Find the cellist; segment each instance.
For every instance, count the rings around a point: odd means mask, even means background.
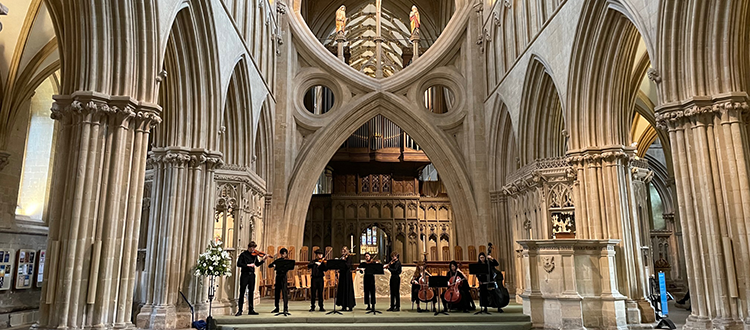
[[[461,310],[464,312],[469,312],[472,308],[472,301],[469,289],[468,282],[464,273],[460,269],[457,262],[455,260],[450,262],[449,266],[449,270],[447,274],[449,281],[449,287],[445,294],[441,297],[443,302],[447,309],[449,305],[451,309]],[[446,299],[446,295],[453,290],[457,290],[460,297],[458,301],[449,301]]]
[[[422,312],[421,306],[421,302],[430,303],[428,302],[433,302],[433,306],[436,301],[436,297],[434,294],[432,299],[424,301],[419,299],[419,292],[422,286],[422,284],[427,285],[427,280],[431,274],[425,268],[425,263],[420,261],[417,265],[417,267],[413,275],[411,282],[412,286],[412,290],[411,301],[417,303],[417,308],[418,312]],[[427,289],[432,291],[432,288]]]

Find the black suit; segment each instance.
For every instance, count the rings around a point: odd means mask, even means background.
[[[402,272],[402,264],[398,260],[390,264],[388,268],[391,274],[390,281],[390,307],[400,309],[400,285],[401,283],[400,276]]]
[[[264,261],[256,256],[252,255],[248,250],[241,252],[237,262],[237,267],[241,269],[240,284],[240,294],[238,304],[238,311],[242,311],[244,303],[245,292],[247,288],[249,296],[248,303],[248,311],[254,311],[253,302],[254,302],[255,278],[255,267],[249,267],[248,264],[255,264],[256,267],[262,265]]]

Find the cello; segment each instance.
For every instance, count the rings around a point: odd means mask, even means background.
[[[424,266],[422,269],[421,276],[418,282],[420,286],[418,293],[418,299],[423,302],[428,302],[434,300],[434,291],[429,288],[428,283],[428,275],[426,275],[426,252],[424,258]]]
[[[463,280],[457,276],[459,272],[459,265],[457,265],[456,271],[453,275],[449,280],[448,284],[448,288],[444,294],[444,298],[446,302],[451,303],[456,303],[461,300],[461,296],[459,288]]]

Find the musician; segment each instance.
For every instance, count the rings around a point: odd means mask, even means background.
[[[340,259],[345,261],[347,265],[346,269],[339,270],[339,276],[336,302],[337,306],[341,306],[343,311],[352,311],[352,309],[356,304],[352,274],[352,258],[347,247],[344,246],[341,251],[342,255]]]
[[[367,306],[366,311],[375,310],[376,299],[375,296],[375,278],[374,274],[369,274],[365,273],[363,278],[364,292],[364,301]],[[366,251],[365,256],[365,261],[359,265],[360,273],[365,268],[366,264],[371,264],[375,262],[370,253]]]
[[[448,290],[452,289],[450,285],[457,282],[458,289],[461,299],[457,302],[451,303],[445,300],[445,294],[441,298],[445,307],[450,306],[450,309],[460,310],[464,312],[468,312],[476,308],[473,305],[473,300],[470,294],[468,282],[464,273],[460,269],[457,262],[455,260],[450,262],[447,275],[449,279],[449,286]]]
[[[256,268],[262,265],[268,256],[257,251],[256,250],[257,244],[252,240],[248,245],[248,249],[242,252],[238,258],[237,267],[241,268],[240,285],[240,295],[238,303],[238,312],[234,315],[238,316],[242,315],[245,294],[246,288],[249,296],[248,299],[248,315],[258,315],[253,306],[255,287],[255,272]]]
[[[480,306],[493,307],[498,307],[498,313],[502,313],[504,311],[499,307],[498,299],[495,294],[488,289],[487,283],[491,281],[491,290],[498,287],[498,283],[502,283],[503,277],[501,272],[497,271],[495,267],[499,265],[498,261],[494,259],[491,255],[487,255],[483,252],[480,252],[478,259],[481,264],[489,264],[489,270],[490,274],[481,274],[477,275],[477,278],[480,283],[479,287],[480,291]]]
[[[422,276],[423,271],[424,273],[424,285],[427,285],[427,278],[432,275],[425,269],[425,265],[423,262],[419,262],[415,271],[413,277],[411,281],[412,286],[412,290],[411,301],[417,303],[417,307],[418,312],[422,312],[421,306],[421,302],[423,302],[419,298],[419,292],[421,288],[420,282],[423,281]],[[426,303],[432,302],[433,306],[437,302],[435,294],[432,300],[428,301],[423,301]],[[433,290],[434,291],[431,287],[429,290]]]
[[[277,269],[275,280],[275,308],[272,313],[279,313],[279,304],[280,296],[283,292],[284,313],[288,313],[288,301],[289,299],[287,283],[287,271],[278,271]],[[279,253],[280,254],[279,258],[275,259],[272,263],[267,266],[270,268],[275,268],[277,260],[283,260],[287,259],[288,255],[288,251],[286,248],[282,248]]]
[[[391,274],[390,281],[390,308],[386,311],[400,311],[400,276],[402,272],[402,266],[399,260],[399,254],[395,251],[391,253],[391,261],[387,264],[383,265],[384,269],[389,269]]]
[[[317,297],[320,312],[321,311],[325,311],[323,298],[324,280],[325,271],[327,270],[326,261],[323,257],[323,253],[320,249],[315,251],[316,258],[309,262],[308,267],[311,271],[311,279],[312,281],[310,289],[311,293],[311,307],[309,311],[311,312],[315,311],[315,302]]]

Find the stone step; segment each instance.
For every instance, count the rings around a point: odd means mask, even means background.
[[[387,319],[383,319],[379,322],[365,323],[357,323],[348,328],[356,327],[357,330],[380,329],[398,329],[421,330],[440,330],[449,329],[472,330],[531,330],[531,322],[458,322],[452,321],[443,322],[401,323],[400,320]],[[343,323],[266,323],[262,324],[223,325],[218,328],[221,330],[248,330],[263,329],[286,330],[304,329],[315,330],[328,330],[342,328]]]

